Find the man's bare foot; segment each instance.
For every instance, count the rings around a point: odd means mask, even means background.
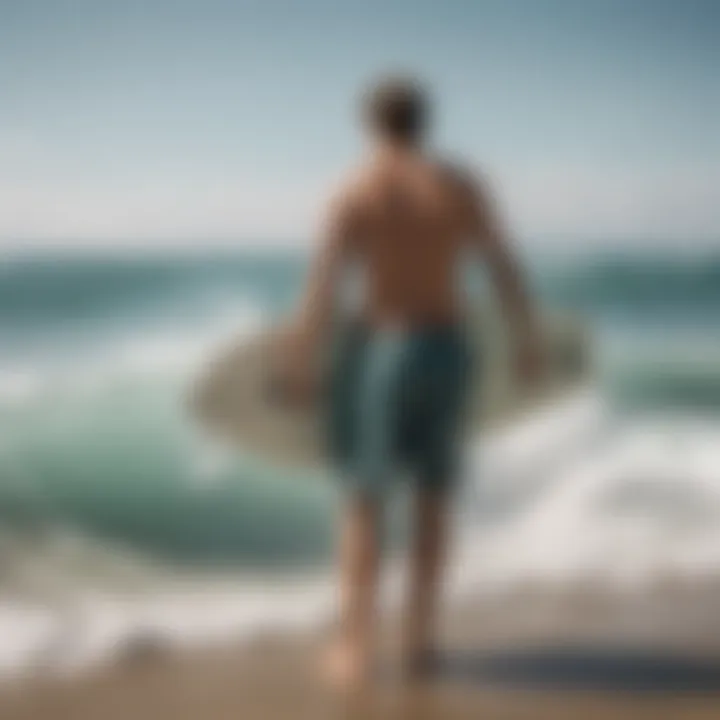
[[[401,661],[404,678],[408,681],[415,682],[426,680],[436,672],[439,664],[439,654],[433,646],[428,648],[408,650],[404,651]]]
[[[367,687],[370,679],[371,665],[369,654],[365,649],[354,647],[351,643],[343,642],[334,642],[325,651],[321,659],[321,677],[332,689],[344,692],[348,691],[355,692]]]

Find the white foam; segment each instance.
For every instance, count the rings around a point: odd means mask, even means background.
[[[692,420],[650,418],[627,427],[613,427],[605,409],[593,393],[584,392],[549,406],[511,427],[488,434],[474,450],[474,485],[490,491],[539,489],[498,523],[472,522],[472,512],[465,517],[451,569],[450,588],[453,593],[508,591],[531,580],[567,588],[589,581],[609,583],[614,589],[638,589],[671,571],[699,575],[720,569],[720,425]],[[262,631],[287,633],[311,628],[329,616],[334,602],[332,578],[326,576],[272,584],[259,581],[198,582],[130,596],[79,590],[71,603],[32,610],[20,604],[0,605],[0,629],[13,628],[3,639],[0,672],[32,667],[53,648],[57,668],[72,670],[103,660],[136,635],[180,648],[235,641]],[[685,509],[670,501],[669,506],[620,502],[628,491],[638,487],[663,501],[669,491],[694,500]],[[402,588],[397,564],[391,567],[385,587],[385,600],[395,602]],[[221,458],[198,472],[212,477]],[[694,517],[694,512],[707,513],[705,519]]]
[[[56,619],[51,611],[46,608],[33,608],[16,603],[2,602],[0,606],[0,636],[3,640],[0,644],[0,676],[5,677],[17,675],[37,665],[43,650],[56,628]]]
[[[179,331],[174,334],[158,335],[150,333],[137,337],[132,337],[121,344],[114,353],[119,368],[139,373],[192,369],[207,358],[209,352],[230,339],[234,341],[247,337],[258,331],[263,323],[265,316],[257,307],[246,305],[234,306],[231,312],[227,310],[218,317],[201,332],[190,333]]]
[[[560,469],[537,501],[499,527],[467,534],[461,567],[467,584],[470,575],[473,587],[500,589],[532,579],[566,586],[588,581],[612,583],[616,587],[641,586],[658,576],[675,572],[688,574],[720,571],[720,426],[707,425],[704,432],[699,432],[695,422],[687,426],[677,420],[671,425],[649,421],[611,437]],[[653,506],[647,496],[634,504],[613,503],[639,483],[665,503],[664,509]]]
[[[557,468],[558,463],[566,462],[575,453],[586,448],[589,443],[595,441],[607,423],[607,409],[596,390],[589,387],[568,395],[565,399],[545,403],[514,423],[491,429],[482,435],[477,443],[470,449],[470,460],[473,477],[485,486],[532,482]]]
[[[15,666],[9,659],[4,668],[24,666],[50,656],[45,648],[53,648],[53,657],[59,669],[77,668],[99,661],[137,635],[147,636],[178,647],[234,640],[263,630],[287,632],[311,627],[330,613],[334,599],[331,577],[325,576],[313,580],[305,579],[277,584],[238,582],[220,585],[204,581],[196,584],[124,598],[105,593],[63,589],[61,606],[54,611],[52,603],[43,609],[44,634],[26,619],[24,606],[3,607],[4,621],[19,627],[10,645],[5,646],[6,658],[16,658]],[[521,453],[505,453],[506,460],[513,461],[520,455],[524,463],[532,463],[537,453],[561,455],[568,442],[568,430],[578,427],[580,416],[588,422],[598,413],[595,397],[581,395],[555,408],[548,406],[537,416],[530,415],[515,427],[486,438],[481,444],[487,454],[493,456],[494,471],[503,474],[501,447],[521,449]],[[196,469],[198,483],[213,482],[228,460],[225,456],[203,458]],[[390,603],[400,592],[400,573],[390,570],[384,595]],[[551,433],[547,428],[551,419],[555,429]],[[494,449],[492,436],[499,446]],[[75,609],[68,615],[68,606]]]
[[[40,374],[28,368],[6,367],[0,369],[0,404],[11,407],[23,405],[30,401],[40,393],[42,386],[42,378]]]
[[[74,598],[71,606],[30,608],[17,602],[0,605],[0,630],[3,640],[0,656],[0,677],[6,678],[39,669],[55,672],[73,672],[104,661],[123,651],[137,639],[159,644],[160,648],[179,649],[235,643],[242,639],[265,633],[308,631],[330,614],[334,596],[327,577],[312,581],[305,579],[300,583],[287,582],[275,586],[257,582],[238,587],[237,583],[204,583],[201,587],[179,587],[147,595],[121,596],[104,593],[84,593]]]
[[[120,336],[70,361],[50,360],[46,358],[30,359],[20,367],[17,363],[0,367],[0,408],[11,411],[36,403],[42,403],[59,396],[74,399],[92,397],[120,382],[134,378],[181,377],[197,368],[221,345],[247,337],[258,331],[265,321],[265,315],[255,306],[237,303],[218,314],[202,331],[179,328],[171,331],[149,328],[135,332],[129,336]]]

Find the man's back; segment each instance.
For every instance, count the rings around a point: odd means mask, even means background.
[[[459,313],[456,282],[459,253],[470,232],[472,197],[468,184],[446,166],[427,159],[419,152],[390,151],[382,153],[368,164],[344,194],[342,213],[352,228],[352,250],[365,263],[367,278],[367,320],[374,325],[398,324],[411,327],[454,323]]]

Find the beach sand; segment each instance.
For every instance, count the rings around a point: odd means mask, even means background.
[[[397,625],[390,616],[383,621],[384,645],[375,689],[361,697],[341,698],[328,693],[316,679],[315,663],[321,639],[318,635],[265,637],[242,646],[185,653],[171,652],[151,643],[128,650],[113,664],[70,679],[31,678],[5,685],[0,691],[0,719],[5,720],[122,720],[206,718],[210,719],[397,718],[450,720],[454,718],[610,719],[637,718],[669,719],[720,718],[720,581],[707,579],[694,582],[669,578],[639,592],[609,592],[590,587],[556,590],[530,586],[492,597],[477,594],[449,605],[442,628],[444,654],[435,678],[422,685],[406,686],[396,674],[391,641]]]

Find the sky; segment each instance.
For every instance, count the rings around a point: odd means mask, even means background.
[[[436,102],[434,144],[492,178],[511,227],[526,242],[618,242],[701,245],[720,241],[720,3],[708,0],[118,0],[0,0],[0,247],[158,245],[227,242],[250,245],[298,245],[310,237],[328,190],[366,150],[357,115],[358,94],[375,76],[390,71],[410,71],[426,81]]]

